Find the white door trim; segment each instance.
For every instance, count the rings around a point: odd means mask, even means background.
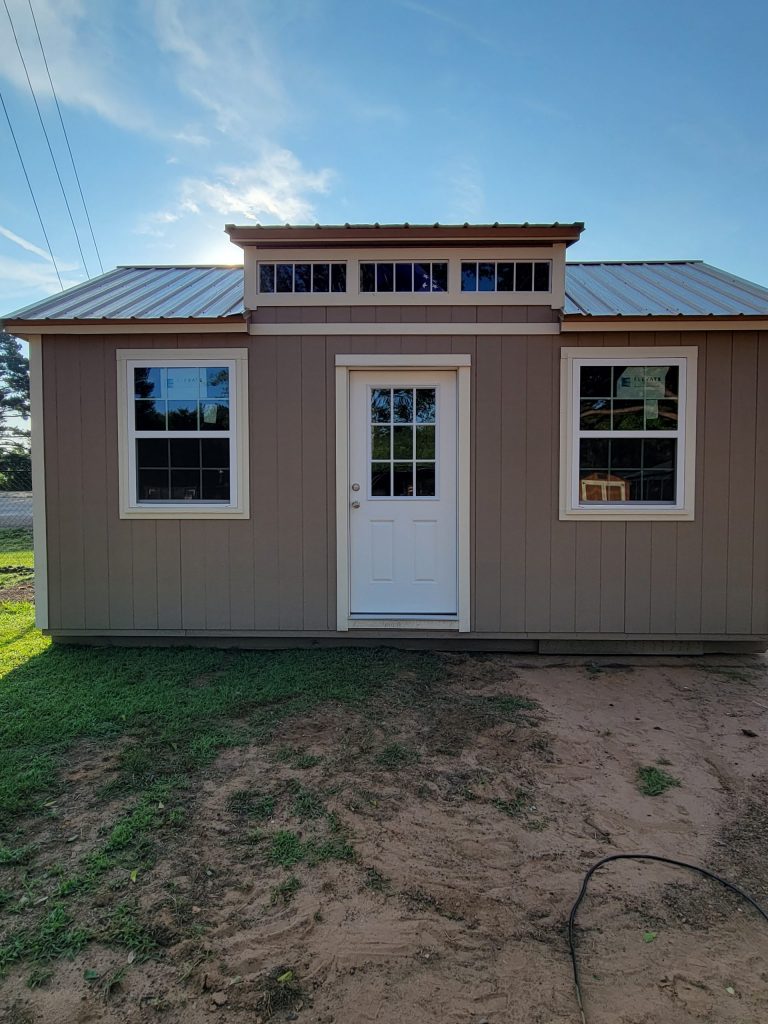
[[[363,620],[350,618],[349,545],[349,438],[350,370],[355,368],[376,369],[432,369],[455,370],[457,377],[458,425],[457,450],[457,511],[458,631],[470,631],[470,440],[471,356],[463,354],[386,355],[372,354],[345,354],[336,356],[336,467],[337,631],[346,631],[352,628],[363,628]],[[456,622],[447,620],[409,622],[407,626],[405,620],[394,620],[400,628],[456,629]]]

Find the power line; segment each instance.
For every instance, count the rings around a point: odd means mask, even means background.
[[[8,7],[7,0],[3,0],[4,7],[10,24],[16,45],[25,73],[41,126],[49,151],[73,229],[80,254],[87,277],[91,279],[77,229],[58,167],[37,99],[20,45],[13,21]]]
[[[103,274],[104,270],[100,254],[86,202],[73,155],[58,99],[53,83],[48,63],[32,4],[32,0],[27,0],[35,28],[48,78],[71,161],[74,174],[83,206],[100,269]]]
[[[48,250],[52,262],[62,291],[64,290],[62,279],[47,234],[42,217],[26,167],[8,112],[2,93],[0,90],[0,99],[7,122],[22,168],[39,221],[41,228]]]

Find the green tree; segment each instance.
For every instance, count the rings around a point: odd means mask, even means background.
[[[29,361],[24,355],[19,340],[3,331],[0,331],[0,438],[28,436],[29,431],[23,426],[29,419],[30,409]]]
[[[31,471],[28,424],[30,413],[29,361],[24,354],[18,339],[0,330],[0,490],[31,490]]]

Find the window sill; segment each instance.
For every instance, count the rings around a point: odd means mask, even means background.
[[[149,520],[216,520],[249,519],[250,515],[248,508],[205,506],[190,507],[188,506],[134,506],[120,509],[120,519]]]
[[[639,522],[648,521],[693,521],[695,517],[693,509],[677,508],[666,509],[658,506],[645,509],[637,507],[631,508],[611,508],[603,506],[597,508],[584,508],[560,509],[559,517],[560,521],[622,521],[626,522],[635,521]]]

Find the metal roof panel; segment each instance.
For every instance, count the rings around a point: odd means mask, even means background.
[[[699,261],[578,262],[566,264],[566,288],[565,313],[586,316],[768,316],[768,289]],[[210,265],[202,266],[124,266],[7,315],[5,322],[56,320],[90,321],[179,319],[189,320],[244,316],[243,265]]]
[[[566,269],[566,294],[565,313],[591,316],[768,316],[768,289],[725,272],[700,261],[678,261],[654,262],[568,263]]]

